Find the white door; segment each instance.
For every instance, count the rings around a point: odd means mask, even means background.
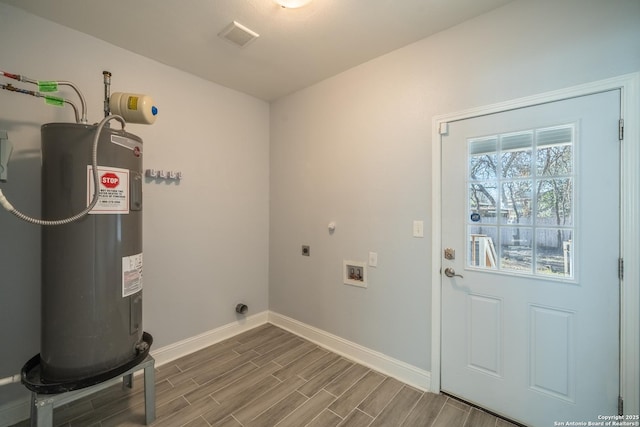
[[[616,415],[619,390],[619,282],[617,269],[619,254],[619,158],[618,123],[620,115],[620,94],[617,90],[448,123],[448,133],[442,136],[442,297],[441,390],[527,425],[550,426],[569,421],[600,422],[599,416]]]

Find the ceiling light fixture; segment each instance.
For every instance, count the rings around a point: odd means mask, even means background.
[[[305,6],[311,2],[313,0],[275,0],[277,4],[284,8],[299,8]]]

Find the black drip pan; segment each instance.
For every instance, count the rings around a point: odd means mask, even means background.
[[[58,394],[88,387],[98,384],[116,377],[143,362],[148,355],[151,346],[154,338],[147,332],[143,332],[142,341],[147,344],[145,349],[137,354],[134,359],[122,365],[108,371],[100,373],[96,375],[79,379],[73,381],[54,383],[48,382],[46,383],[42,382],[40,374],[40,353],[29,360],[23,367],[21,371],[21,382],[30,390],[39,394]]]

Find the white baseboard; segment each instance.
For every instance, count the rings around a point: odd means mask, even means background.
[[[254,315],[246,317],[239,321],[227,324],[217,328],[172,344],[149,352],[154,357],[156,366],[160,366],[167,363],[224,340],[261,325],[267,323],[268,319],[268,310]]]
[[[406,383],[423,391],[429,391],[431,381],[430,372],[426,371],[365,347],[280,314],[270,311],[266,311],[246,318],[243,323],[232,323],[153,351],[151,353],[156,360],[156,367],[179,358],[268,322],[273,324],[356,362]]]
[[[280,327],[345,357],[391,377],[395,378],[403,382],[423,391],[430,391],[431,373],[383,354],[329,333],[280,314],[270,311],[268,321],[274,325]]]
[[[237,321],[152,351],[151,354],[156,361],[156,366],[160,366],[268,322],[354,361],[424,391],[429,391],[431,381],[430,372],[421,369],[314,327],[277,313],[265,311]],[[30,414],[30,402],[28,398],[0,405],[0,427],[7,427],[28,418]]]

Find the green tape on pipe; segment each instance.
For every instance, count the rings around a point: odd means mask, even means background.
[[[40,93],[41,92],[57,92],[58,90],[58,83],[55,81],[38,81],[38,85]]]
[[[64,99],[59,97],[51,96],[45,96],[45,103],[49,105],[57,106],[61,107],[64,106]]]

